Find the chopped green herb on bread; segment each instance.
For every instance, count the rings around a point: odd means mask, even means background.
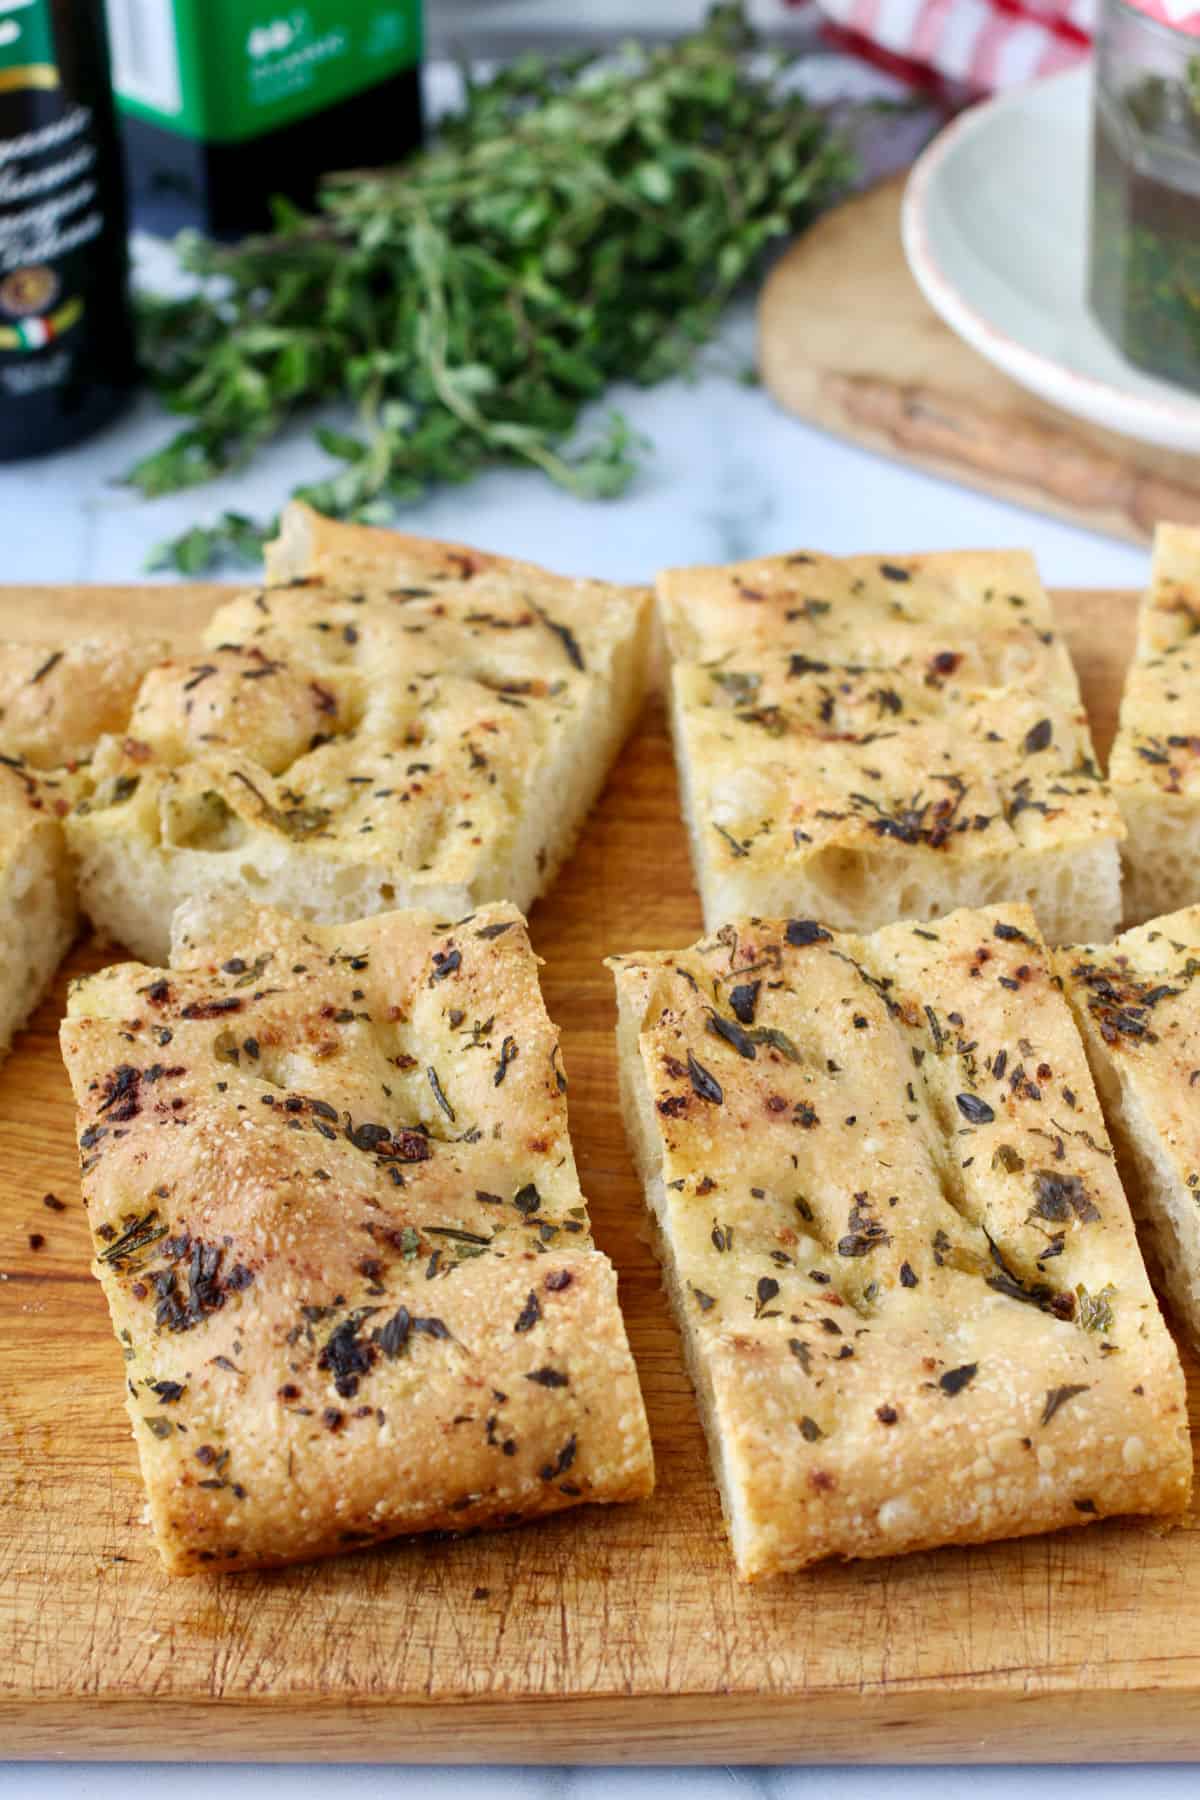
[[[869,937],[833,933],[811,919],[739,920],[687,950],[615,958],[622,1103],[705,1423],[739,1573],[753,1581],[831,1557],[867,1556],[1023,1535],[1121,1513],[1178,1514],[1188,1501],[1192,1464],[1182,1370],[1150,1287],[1081,1043],[1030,909],[1012,905],[888,927]]]
[[[709,930],[731,917],[810,913],[842,929],[870,931],[896,918],[933,918],[961,906],[1027,900],[1050,942],[1106,935],[1118,924],[1120,816],[1096,764],[1075,674],[1031,559],[1022,553],[967,552],[887,560],[797,554],[722,567],[669,570],[657,582],[672,669],[672,726],[694,865]]]
[[[222,886],[313,920],[336,923],[410,905],[460,916],[476,903],[507,898],[524,908],[554,880],[635,717],[645,688],[651,605],[647,591],[569,579],[463,547],[330,522],[294,506],[268,559],[269,584],[218,610],[198,654],[165,661],[147,676],[123,733],[106,739],[95,760],[95,790],[68,821],[83,906],[98,926],[146,960],[163,961],[175,905]]]
[[[558,1035],[545,1014],[523,919],[512,906],[492,906],[451,924],[430,913],[393,913],[345,926],[309,926],[235,898],[183,909],[170,969],[121,964],[75,985],[61,1040],[78,1107],[83,1186],[100,1278],[125,1355],[126,1401],[143,1468],[156,1540],[170,1572],[257,1567],[336,1553],[405,1533],[507,1524],[582,1503],[644,1497],[654,1480],[645,1415],[608,1260],[593,1247],[570,1144]]]

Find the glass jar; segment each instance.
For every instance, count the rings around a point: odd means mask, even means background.
[[[1148,373],[1200,391],[1200,0],[1189,14],[1179,0],[1103,0],[1095,61],[1089,298],[1096,320],[1129,362]]]

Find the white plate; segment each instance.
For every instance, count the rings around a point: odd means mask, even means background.
[[[913,167],[901,209],[903,242],[910,269],[928,301],[957,334],[1023,386],[1059,407],[1111,430],[1176,450],[1200,454],[1200,401],[1179,388],[1140,373],[1127,364],[1091,317],[1085,301],[1090,180],[1090,68],[1085,66],[973,107],[938,136]]]

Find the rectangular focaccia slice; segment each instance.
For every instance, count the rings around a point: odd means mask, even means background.
[[[1128,833],[1123,849],[1125,922],[1138,923],[1200,901],[1200,639],[1200,530],[1161,524],[1156,531],[1151,582],[1140,606],[1137,647],[1123,690],[1118,730],[1110,758],[1109,779]]]
[[[1200,988],[1200,906],[1194,906],[1128,931],[1111,944],[1065,947],[1055,955],[1057,969],[1081,1030],[1091,1068],[1148,1259],[1178,1323],[1195,1347],[1200,1348]]]
[[[330,522],[294,506],[267,564],[277,582],[219,609],[198,655],[164,663],[147,677],[124,735],[108,739],[96,761],[97,791],[68,822],[84,906],[96,924],[148,961],[165,959],[170,918],[177,903],[227,884],[298,915],[330,923],[415,904],[457,917],[479,902],[507,897],[524,908],[549,885],[571,846],[638,709],[644,689],[652,600],[644,590],[569,579],[475,550]]]
[[[81,643],[62,648],[16,643],[0,644],[0,1058],[44,995],[73,939],[77,925],[75,889],[62,821],[90,784],[87,762],[98,738],[125,719],[143,672],[162,652],[161,645],[119,640],[109,643]]]
[[[60,787],[53,775],[43,777],[0,752],[0,1058],[7,1054],[15,1034],[28,1020],[50,984],[75,935],[77,921],[74,884],[62,826],[55,809]]]
[[[102,1284],[126,1359],[126,1395],[160,1553],[172,1573],[283,1564],[418,1531],[506,1524],[585,1502],[640,1498],[652,1489],[653,1469],[644,1411],[608,1260],[593,1247],[569,1139],[558,1037],[544,1010],[523,919],[512,906],[493,906],[451,926],[426,913],[394,913],[343,927],[313,927],[230,900],[182,909],[171,970],[121,964],[76,985],[61,1039],[78,1106],[84,1190]]]
[[[1187,1503],[1192,1472],[1182,1371],[1149,1285],[1080,1042],[1028,907],[960,911],[931,925],[895,924],[868,938],[831,934],[810,920],[734,923],[689,950],[616,958],[622,1100],[705,1422],[738,1568],[747,1580],[800,1568],[820,1558],[865,1556],[1027,1534],[1118,1513],[1175,1513]]]
[[[791,555],[726,567],[671,570],[658,579],[672,668],[672,721],[684,808],[707,927],[741,915],[813,914],[840,928],[869,931],[899,917],[933,918],[960,905],[1027,900],[1050,941],[1110,933],[1119,922],[1119,812],[1099,776],[1074,671],[1030,556],[979,551],[888,560]]]

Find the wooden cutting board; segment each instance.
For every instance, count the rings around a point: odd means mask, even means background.
[[[652,702],[571,862],[532,922],[548,1006],[563,1027],[573,1134],[599,1245],[614,1258],[657,1451],[659,1490],[646,1504],[579,1510],[533,1526],[461,1541],[423,1539],[272,1574],[167,1580],[142,1519],[144,1496],[120,1395],[123,1367],[89,1263],[68,1089],[55,1044],[67,976],[100,966],[97,949],[83,945],[0,1073],[0,1754],[51,1757],[465,1761],[1074,1760],[1192,1755],[1200,1738],[1200,1512],[1179,1529],[1113,1522],[1024,1542],[818,1570],[748,1590],[735,1581],[691,1391],[642,1225],[642,1202],[618,1116],[607,952],[689,943],[700,930],[661,705]],[[187,642],[219,591],[0,590],[0,634],[47,640],[114,621]],[[1074,594],[1059,597],[1102,751],[1107,748],[1134,624],[1130,596]]]
[[[908,270],[899,234],[902,177],[882,184],[821,217],[775,265],[764,286],[759,308],[759,366],[764,383],[781,405],[803,418],[892,457],[996,495],[1120,537],[1146,540],[1159,519],[1200,525],[1200,458],[1146,446],[1077,419],[1022,389],[954,334],[929,307]]]

